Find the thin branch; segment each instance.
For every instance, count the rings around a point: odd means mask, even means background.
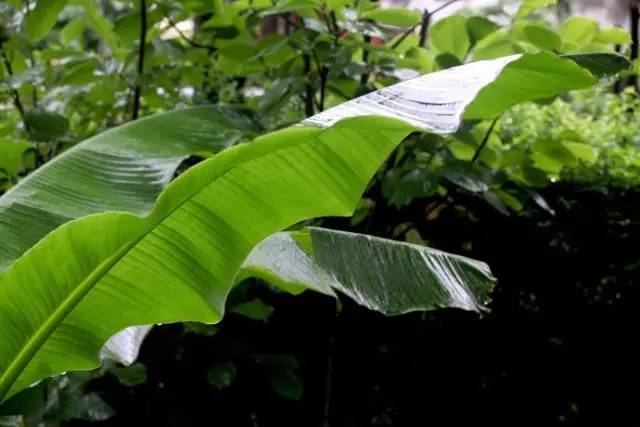
[[[144,57],[146,40],[147,26],[147,15],[146,0],[140,0],[140,14],[141,18],[140,23],[140,28],[139,49],[137,67],[137,80],[134,91],[133,98],[132,119],[136,120],[139,114],[141,90],[141,81],[140,81],[144,71]]]
[[[413,33],[418,26],[420,24],[415,25],[404,32],[401,37],[392,44],[391,47],[393,49],[397,48],[407,37]]]
[[[367,69],[361,76],[360,79],[360,84],[361,86],[365,86],[368,82],[369,78],[368,68],[369,58],[369,50],[365,48],[363,48],[362,57],[362,59]],[[367,35],[364,35],[364,39],[363,40],[365,44],[369,44],[371,41],[371,37]]]
[[[26,130],[28,131],[27,124],[25,118],[25,112],[20,96],[18,89],[11,89],[11,92],[15,108],[17,109],[22,120]],[[11,63],[8,58],[4,49],[0,45],[0,50],[2,57],[4,65],[7,71],[7,75],[10,77],[14,75]]]
[[[308,118],[314,115],[314,110],[313,101],[314,95],[313,90],[309,81],[308,81],[311,68],[311,63],[309,54],[305,53],[303,56],[304,74],[307,81],[305,84],[305,95],[303,96],[305,105],[305,113]]]
[[[425,47],[428,27],[429,27],[432,14],[426,9],[425,9],[422,16],[422,21],[420,25],[419,46],[421,47]]]
[[[433,15],[441,11],[459,0],[451,0],[446,3],[438,7],[429,13],[432,15]]]
[[[324,111],[325,104],[326,86],[329,69],[325,66],[322,66],[319,72],[320,78],[320,95],[319,112]]]
[[[442,5],[431,11],[425,9],[422,17],[422,21],[420,25],[420,30],[419,47],[425,47],[427,38],[428,30],[431,20],[432,16],[460,0],[451,0],[446,3]]]
[[[470,166],[472,166],[476,162],[487,143],[492,132],[499,118],[500,117],[495,117],[492,121],[480,145],[474,154],[473,158],[471,159]]]
[[[206,44],[200,43],[187,36],[184,32],[180,30],[176,23],[167,15],[165,17],[171,28],[175,30],[178,35],[190,45],[193,47],[207,49],[211,52],[216,50],[215,46],[210,44]]]

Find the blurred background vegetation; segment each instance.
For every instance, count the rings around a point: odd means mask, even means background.
[[[317,295],[292,296],[278,293],[258,281],[247,282],[234,291],[230,304],[245,304],[216,327],[191,324],[157,327],[146,340],[138,362],[129,368],[109,362],[98,371],[65,375],[28,390],[19,416],[0,416],[0,425],[56,426],[129,425],[186,426],[212,424],[231,426],[406,426],[509,423],[519,425],[634,425],[639,353],[632,339],[637,321],[640,178],[640,128],[635,71],[608,80],[592,90],[516,107],[492,123],[468,123],[453,136],[415,135],[405,142],[376,175],[352,220],[328,219],[323,224],[436,247],[489,262],[499,281],[490,312],[484,316],[453,310],[386,318],[343,300],[341,305]],[[596,19],[576,15],[594,4],[547,0],[480,2],[379,3],[360,0],[39,0],[5,0],[0,5],[0,193],[77,142],[128,120],[187,105],[222,104],[236,108],[250,120],[244,139],[291,124],[344,101],[407,78],[469,62],[525,52],[550,51],[557,53],[616,51],[637,60],[638,7],[635,2],[602,3]],[[202,152],[186,161],[189,166],[211,155]],[[16,412],[5,404],[0,415]]]

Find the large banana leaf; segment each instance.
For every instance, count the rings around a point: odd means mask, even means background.
[[[318,216],[350,214],[372,174],[392,149],[409,133],[417,129],[405,122],[379,117],[362,117],[344,120],[329,129],[293,128],[260,138],[253,143],[230,148],[183,174],[160,196],[154,210],[146,217],[120,212],[99,213],[65,223],[22,255],[0,278],[0,399],[4,399],[39,379],[73,369],[89,369],[96,366],[100,347],[112,334],[128,326],[191,320],[214,323],[221,318],[226,297],[245,259],[256,245],[274,232],[305,219]],[[509,94],[509,87],[501,79],[510,67],[535,65],[538,72],[548,66],[565,76],[553,91],[581,88],[596,81],[589,72],[569,61],[542,54],[515,59],[505,66],[502,61],[495,83],[477,87],[487,92],[494,84],[499,93]],[[546,86],[537,92],[527,85],[530,100],[552,94]],[[473,100],[468,98],[451,100],[466,105]],[[350,292],[343,277],[338,277],[346,293]],[[522,91],[514,81],[514,92]],[[520,92],[514,99],[527,98]]]
[[[168,185],[180,163],[190,154],[201,151],[215,153],[239,141],[243,135],[254,130],[252,121],[228,108],[208,106],[178,110],[149,117],[111,129],[77,145],[33,173],[0,198],[0,271],[4,270],[11,262],[56,227],[72,219],[94,213],[111,210],[125,211],[142,215],[147,214],[152,210],[158,194]]]

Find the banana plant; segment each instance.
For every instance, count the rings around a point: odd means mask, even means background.
[[[595,84],[602,67],[623,68],[608,55],[581,62],[544,53],[474,63],[394,85],[328,110],[296,126],[259,137],[250,143],[234,145],[182,173],[167,186],[181,160],[190,152],[215,151],[208,138],[225,147],[238,137],[238,128],[219,115],[210,125],[205,110],[179,112],[135,122],[81,143],[27,178],[0,199],[0,238],[5,269],[0,278],[0,402],[41,379],[72,370],[89,370],[99,365],[101,348],[114,334],[130,326],[189,321],[216,323],[222,318],[228,293],[237,281],[248,276],[263,277],[277,285],[292,284],[330,293],[335,289],[354,297],[360,303],[389,314],[448,306],[477,310],[483,306],[494,281],[484,264],[412,246],[313,229],[286,239],[277,232],[314,217],[351,215],[371,177],[389,154],[409,133],[424,131],[453,133],[463,120],[492,119],[519,102],[548,98],[564,91],[585,88]],[[292,257],[292,265],[303,266],[318,274],[295,276],[274,255],[301,250],[305,256]]]

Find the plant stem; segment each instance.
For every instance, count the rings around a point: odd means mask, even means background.
[[[451,5],[455,3],[460,0],[451,0],[430,12],[426,8],[423,13],[422,20],[420,26],[420,30],[419,47],[425,47],[429,25],[430,25],[431,17],[435,14],[441,11]]]
[[[486,145],[493,130],[499,118],[500,117],[495,117],[492,121],[480,145],[474,154],[473,158],[471,159],[470,166],[474,166],[473,165],[478,159],[482,151]]]
[[[640,16],[640,7],[637,2],[633,2],[630,9],[630,30],[632,41],[630,52],[630,58],[632,61],[638,59],[639,54],[640,36],[639,32]],[[638,81],[637,77],[629,77],[629,86],[637,87]]]
[[[18,112],[22,120],[26,130],[28,131],[27,124],[25,118],[25,112],[20,96],[18,89],[11,89],[12,96],[14,105]],[[11,63],[8,58],[4,49],[0,46],[0,53],[1,53],[4,65],[7,71],[7,75],[10,77],[14,75]]]
[[[369,78],[368,67],[369,51],[365,48],[363,48],[362,59],[367,69],[361,76],[360,79],[360,85],[365,87],[368,82]],[[371,40],[371,36],[365,35],[363,40],[365,44],[369,44]]]
[[[136,120],[138,118],[140,106],[141,86],[141,80],[144,70],[144,56],[146,40],[147,24],[147,15],[146,0],[140,0],[140,26],[139,49],[137,67],[137,81],[135,85],[133,97],[132,120]]]
[[[197,48],[201,48],[209,50],[209,52],[215,51],[216,47],[213,45],[200,43],[187,36],[182,32],[174,21],[167,15],[165,17],[171,28],[175,30],[177,34],[191,46]]]
[[[314,95],[312,87],[308,80],[311,69],[310,57],[308,53],[303,54],[304,73],[306,81],[305,86],[305,93],[304,97],[305,109],[305,113],[308,118],[314,115],[314,111],[313,100]]]
[[[324,111],[325,105],[325,99],[326,87],[328,72],[329,71],[327,67],[323,66],[322,66],[319,71],[320,77],[320,93],[319,112]]]
[[[422,21],[420,25],[419,42],[419,46],[421,47],[425,47],[427,36],[427,31],[430,24],[431,16],[432,16],[430,12],[426,9],[425,9],[422,16]]]
[[[413,33],[418,26],[420,24],[415,25],[404,32],[401,37],[392,44],[391,47],[393,49],[397,48],[407,37]]]

